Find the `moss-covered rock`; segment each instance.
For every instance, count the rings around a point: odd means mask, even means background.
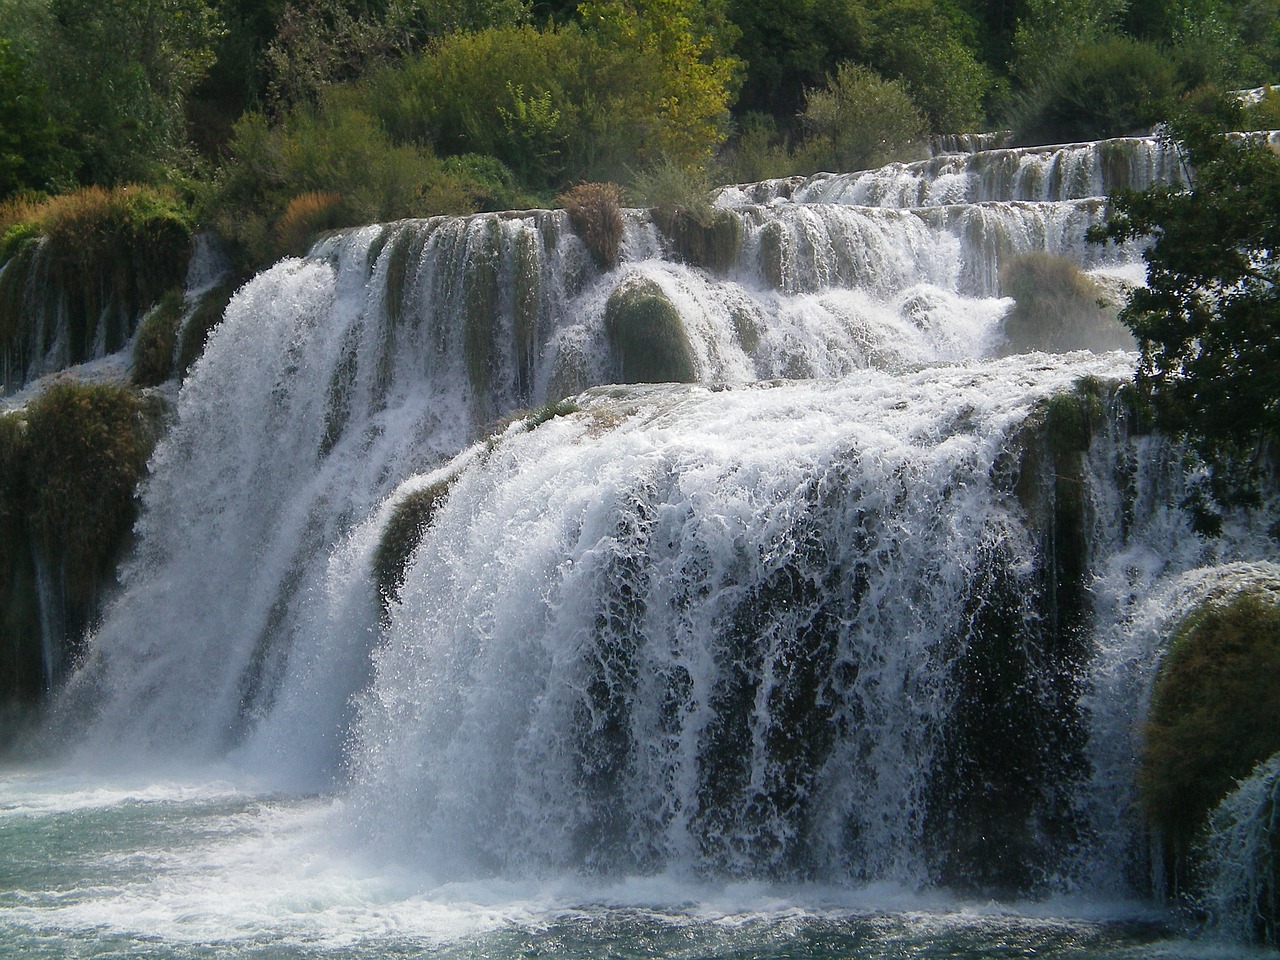
[[[390,605],[398,601],[400,588],[403,584],[409,560],[428,528],[436,512],[448,495],[452,482],[451,477],[413,491],[400,498],[393,508],[372,558],[372,573],[376,584],[384,618]]]
[[[177,361],[177,372],[184,377],[203,352],[209,334],[222,321],[227,306],[238,285],[235,281],[228,280],[210,289],[203,294],[183,326],[180,334]]]
[[[33,529],[51,555],[60,557],[70,595],[86,601],[95,591],[95,585],[111,572],[111,564],[135,517],[134,491],[143,474],[155,439],[137,393],[117,384],[59,381],[50,386],[26,407],[28,503]]]
[[[524,422],[528,430],[533,430],[553,419],[574,414],[581,411],[582,407],[575,402],[565,399],[552,400],[524,417]]]
[[[785,264],[788,253],[788,246],[784,227],[781,222],[775,220],[767,223],[760,229],[758,236],[758,267],[760,275],[771,289],[784,290],[786,286],[786,268]]]
[[[0,554],[0,650],[14,671],[0,692],[9,702],[34,700],[58,680],[77,654],[77,643],[98,616],[105,591],[114,581],[116,565],[127,547],[136,515],[135,491],[157,437],[157,420],[137,393],[125,385],[62,380],[49,386],[22,410],[0,417]],[[43,591],[35,588],[39,571],[44,573]]]
[[[1233,790],[1236,781],[1248,777],[1256,765],[1280,751],[1280,588],[1280,584],[1268,583],[1245,587],[1225,596],[1211,596],[1189,612],[1174,628],[1153,691],[1139,782],[1144,808],[1164,847],[1173,879],[1185,881],[1192,844],[1205,826],[1209,812]]]
[[[743,351],[748,354],[753,354],[757,349],[764,334],[765,320],[759,307],[746,301],[730,303],[730,319],[737,339]]]
[[[182,292],[175,288],[167,293],[142,321],[133,342],[131,375],[134,383],[140,387],[154,387],[168,380],[173,371],[173,364],[184,305]]]
[[[605,312],[605,331],[619,369],[621,383],[696,382],[697,362],[678,310],[654,281],[633,279],[619,286],[610,297]]]

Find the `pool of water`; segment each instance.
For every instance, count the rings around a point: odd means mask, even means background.
[[[412,865],[374,862],[352,838],[350,812],[338,798],[267,796],[215,775],[180,781],[138,778],[111,781],[11,767],[0,774],[0,957],[224,958],[402,958],[525,960],[532,958],[718,958],[816,960],[827,958],[1179,958],[1274,957],[1280,955],[1194,938],[1166,913],[1143,903],[1055,902],[1010,904],[962,901],[942,894],[885,887],[841,889],[744,883],[718,884],[673,876],[609,880],[581,877],[509,880],[481,877],[446,882]]]

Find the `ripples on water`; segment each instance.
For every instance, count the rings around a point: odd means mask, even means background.
[[[1038,904],[963,903],[948,896],[883,887],[867,889],[789,888],[760,884],[708,885],[669,876],[603,882],[592,878],[435,884],[431,878],[393,864],[367,862],[345,836],[347,813],[339,800],[256,796],[219,781],[190,785],[144,782],[111,787],[11,770],[0,782],[0,957],[301,958],[431,957],[436,958],[701,958],[1071,958],[1276,956],[1179,938],[1173,919],[1141,905],[1055,902]]]

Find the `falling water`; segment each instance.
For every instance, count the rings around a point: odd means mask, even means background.
[[[364,227],[322,240],[306,258],[283,260],[238,291],[177,399],[176,422],[155,454],[123,587],[53,709],[44,734],[81,770],[195,767],[215,779],[198,790],[202,821],[237,840],[205,848],[161,887],[128,880],[152,920],[97,921],[130,937],[218,942],[228,926],[274,930],[271,920],[232,920],[198,936],[209,902],[270,903],[329,951],[364,949],[331,943],[330,910],[421,930],[408,905],[429,904],[434,925],[465,899],[471,937],[535,883],[570,885],[513,921],[532,929],[594,890],[683,924],[683,890],[730,883],[820,891],[868,891],[860,917],[944,897],[1071,898],[1107,905],[1150,895],[1150,855],[1134,814],[1134,734],[1160,653],[1154,608],[1211,567],[1268,555],[1260,521],[1232,516],[1218,541],[1194,536],[1177,504],[1190,482],[1181,451],[1140,429],[1119,386],[1132,372],[1132,354],[1035,354],[992,360],[1001,342],[1000,265],[1016,254],[1049,249],[1094,269],[1131,270],[1138,249],[1089,247],[1083,233],[1103,215],[1102,189],[1178,175],[1155,141],[950,156],[850,177],[726,189],[718,199],[731,241],[707,267],[691,261],[644,211],[628,211],[618,266],[601,272],[559,211],[476,215]],[[693,384],[627,385],[610,318],[637,289],[672,306],[687,343]],[[390,591],[373,573],[402,506],[427,489],[435,499]],[[224,776],[264,793],[325,795],[247,811]],[[283,906],[255,880],[260,848],[285,863]],[[0,902],[0,913],[27,931],[46,915]],[[135,790],[107,804],[149,823]],[[361,930],[370,945],[428,934]],[[225,872],[252,893],[192,881]],[[508,897],[484,925],[470,926],[490,896]],[[312,895],[324,903],[322,922],[296,905]],[[39,807],[17,781],[13,811]],[[1028,923],[1026,944],[1060,948]],[[750,893],[748,914],[777,918]],[[960,951],[980,956],[986,932]]]

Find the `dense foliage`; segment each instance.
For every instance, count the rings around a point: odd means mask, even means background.
[[[910,158],[930,134],[1011,124],[1022,141],[1060,141],[1146,129],[1178,100],[1201,98],[1204,88],[1260,85],[1280,72],[1280,0],[1000,0],[545,0],[264,0],[7,0],[0,8],[0,199],[139,183],[176,188],[202,221],[233,242],[243,271],[305,248],[318,231],[363,221],[551,203],[579,182],[616,182],[632,188],[676,170],[688,178],[739,181]],[[1264,99],[1256,122],[1280,122],[1280,105]]]
[[[1164,186],[1116,196],[1113,216],[1094,239],[1122,240],[1151,236],[1147,250],[1148,286],[1134,290],[1119,317],[1136,335],[1141,351],[1138,382],[1152,398],[1159,420],[1167,430],[1187,437],[1212,470],[1208,494],[1221,503],[1246,502],[1256,496],[1260,471],[1280,438],[1280,204],[1280,158],[1264,140],[1221,132],[1239,122],[1238,107],[1223,107],[1226,116],[1185,115],[1172,127],[1195,178],[1190,191]],[[1213,525],[1213,514],[1201,508],[1200,521]]]

